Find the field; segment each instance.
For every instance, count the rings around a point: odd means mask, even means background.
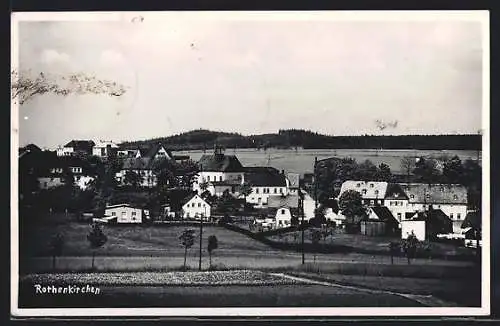
[[[281,170],[303,174],[312,172],[315,156],[319,160],[332,157],[350,157],[361,163],[367,159],[378,165],[382,163],[388,164],[391,169],[394,173],[401,173],[400,161],[402,157],[409,156],[413,157],[424,156],[428,156],[438,158],[444,155],[450,156],[457,155],[463,160],[468,158],[477,159],[477,152],[473,151],[455,150],[442,151],[434,150],[383,150],[361,149],[347,149],[331,150],[327,149],[317,150],[309,150],[300,149],[296,151],[292,149],[268,149],[268,151],[252,149],[227,149],[225,154],[236,155],[240,161],[245,166],[271,166]],[[181,155],[188,155],[194,160],[198,160],[204,153],[200,150],[196,151],[181,151],[174,153]],[[211,150],[207,150],[205,154],[211,154]]]

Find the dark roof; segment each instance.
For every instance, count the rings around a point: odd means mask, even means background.
[[[71,147],[75,149],[76,150],[90,150],[95,145],[94,141],[90,140],[73,140],[69,142],[63,147]]]
[[[198,163],[199,167],[204,171],[217,172],[243,172],[244,169],[237,157],[233,155],[215,154],[217,155],[203,155],[200,159]]]
[[[166,149],[161,143],[158,143],[154,144],[146,150],[144,155],[144,149],[141,150],[141,156],[149,158],[153,158],[158,152],[161,148],[165,149],[165,150],[170,158],[174,157],[173,156],[170,150]]]
[[[327,208],[331,208],[334,213],[337,215],[340,209],[338,203],[339,202],[335,199],[328,199],[323,202],[323,207]]]
[[[398,224],[400,223],[394,218],[394,217],[391,212],[387,207],[383,206],[375,206],[371,208],[372,210],[379,219],[380,220],[387,223]]]
[[[407,200],[409,198],[408,197],[405,192],[399,184],[391,183],[387,185],[387,187],[385,199],[398,199],[403,200],[403,199]]]
[[[269,196],[268,200],[268,204],[267,206],[271,208],[280,208],[284,207],[291,208],[297,208],[299,203],[299,196],[297,195],[289,195],[287,196]]]
[[[245,182],[251,184],[252,186],[263,187],[286,187],[286,178],[284,174],[277,173],[273,172],[252,172],[244,174]]]
[[[406,193],[409,199],[410,203],[444,204],[458,204],[467,205],[467,191],[465,187],[460,185],[442,184],[430,184],[432,185],[417,183],[408,184],[403,183],[399,185]]]
[[[468,212],[461,226],[461,228],[466,228],[470,227],[476,229],[481,229],[481,215],[479,212],[475,211],[473,212]]]
[[[279,170],[273,167],[272,167],[253,166],[249,167],[244,167],[244,172],[253,173],[279,173]]]
[[[137,158],[133,157],[135,158],[124,158],[122,166],[122,170],[148,170],[152,169],[153,161],[149,158],[139,157],[141,158]]]
[[[42,150],[37,146],[33,144],[29,144],[24,147],[20,148],[19,149],[19,154],[21,154],[27,152],[41,152]]]

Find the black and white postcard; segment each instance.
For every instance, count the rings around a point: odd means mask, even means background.
[[[170,12],[94,12],[14,13],[12,17],[11,122],[12,143],[11,298],[13,316],[482,316],[490,314],[489,89],[489,15],[487,11],[243,12],[174,11]]]

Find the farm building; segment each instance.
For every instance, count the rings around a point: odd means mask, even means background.
[[[106,206],[105,210],[104,217],[98,220],[103,220],[111,222],[114,221],[120,224],[122,223],[127,224],[138,224],[149,218],[149,210],[144,209],[130,204],[118,204],[116,205],[110,205]]]
[[[387,207],[383,206],[375,206],[368,209],[368,219],[361,221],[361,233],[367,235],[381,235],[394,234],[398,231],[399,227],[399,223],[394,217],[391,212]]]
[[[426,239],[426,222],[423,220],[403,220],[401,223],[401,238],[403,239],[407,239],[410,234],[414,234],[417,238],[417,239],[421,241],[425,241]]]
[[[197,219],[203,218],[205,220],[211,217],[211,205],[204,199],[200,195],[196,194],[188,199],[182,207],[182,217],[186,219],[192,218]]]
[[[453,229],[453,224],[451,219],[444,213],[438,209],[431,209],[427,211],[406,214],[407,219],[402,222],[413,221],[423,221],[425,225],[425,236],[427,240],[436,238],[438,234],[447,234],[452,233]],[[405,232],[402,229],[402,237],[406,236]]]
[[[276,228],[281,228],[291,226],[292,216],[299,218],[298,214],[299,212],[298,208],[299,206],[299,196],[295,195],[289,195],[287,196],[273,196],[269,197],[268,204],[269,212],[270,216],[274,217],[275,223]]]

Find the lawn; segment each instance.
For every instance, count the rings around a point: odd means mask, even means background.
[[[124,255],[154,255],[167,256],[173,254],[183,254],[183,249],[178,238],[184,229],[191,228],[196,231],[195,248],[199,245],[199,230],[197,226],[192,227],[180,226],[152,226],[130,225],[128,226],[104,226],[103,230],[108,238],[107,243],[97,251],[97,255],[119,256]],[[62,224],[40,225],[24,232],[22,239],[23,248],[22,253],[31,256],[50,256],[50,238],[57,233],[63,234],[65,241],[63,255],[68,256],[90,256],[92,252],[86,237],[90,229],[89,224],[72,222]],[[215,235],[218,239],[219,251],[227,250],[240,251],[254,251],[258,252],[272,250],[268,246],[239,233],[215,226],[204,226],[202,244],[206,249],[209,235]],[[191,248],[190,252],[195,251]]]
[[[402,240],[396,237],[376,236],[370,236],[359,234],[347,234],[340,230],[335,230],[333,234],[321,239],[320,244],[327,244],[345,246],[360,250],[362,252],[366,250],[372,252],[389,253],[389,244],[392,242],[399,242]],[[430,244],[432,253],[441,255],[454,256],[466,254],[473,256],[474,252],[471,248],[458,247],[452,244],[432,242]],[[302,238],[301,231],[294,231],[284,234],[269,236],[268,238],[273,241],[293,244],[294,243],[301,243]],[[311,239],[312,229],[308,229],[304,231],[304,242],[311,243]]]

